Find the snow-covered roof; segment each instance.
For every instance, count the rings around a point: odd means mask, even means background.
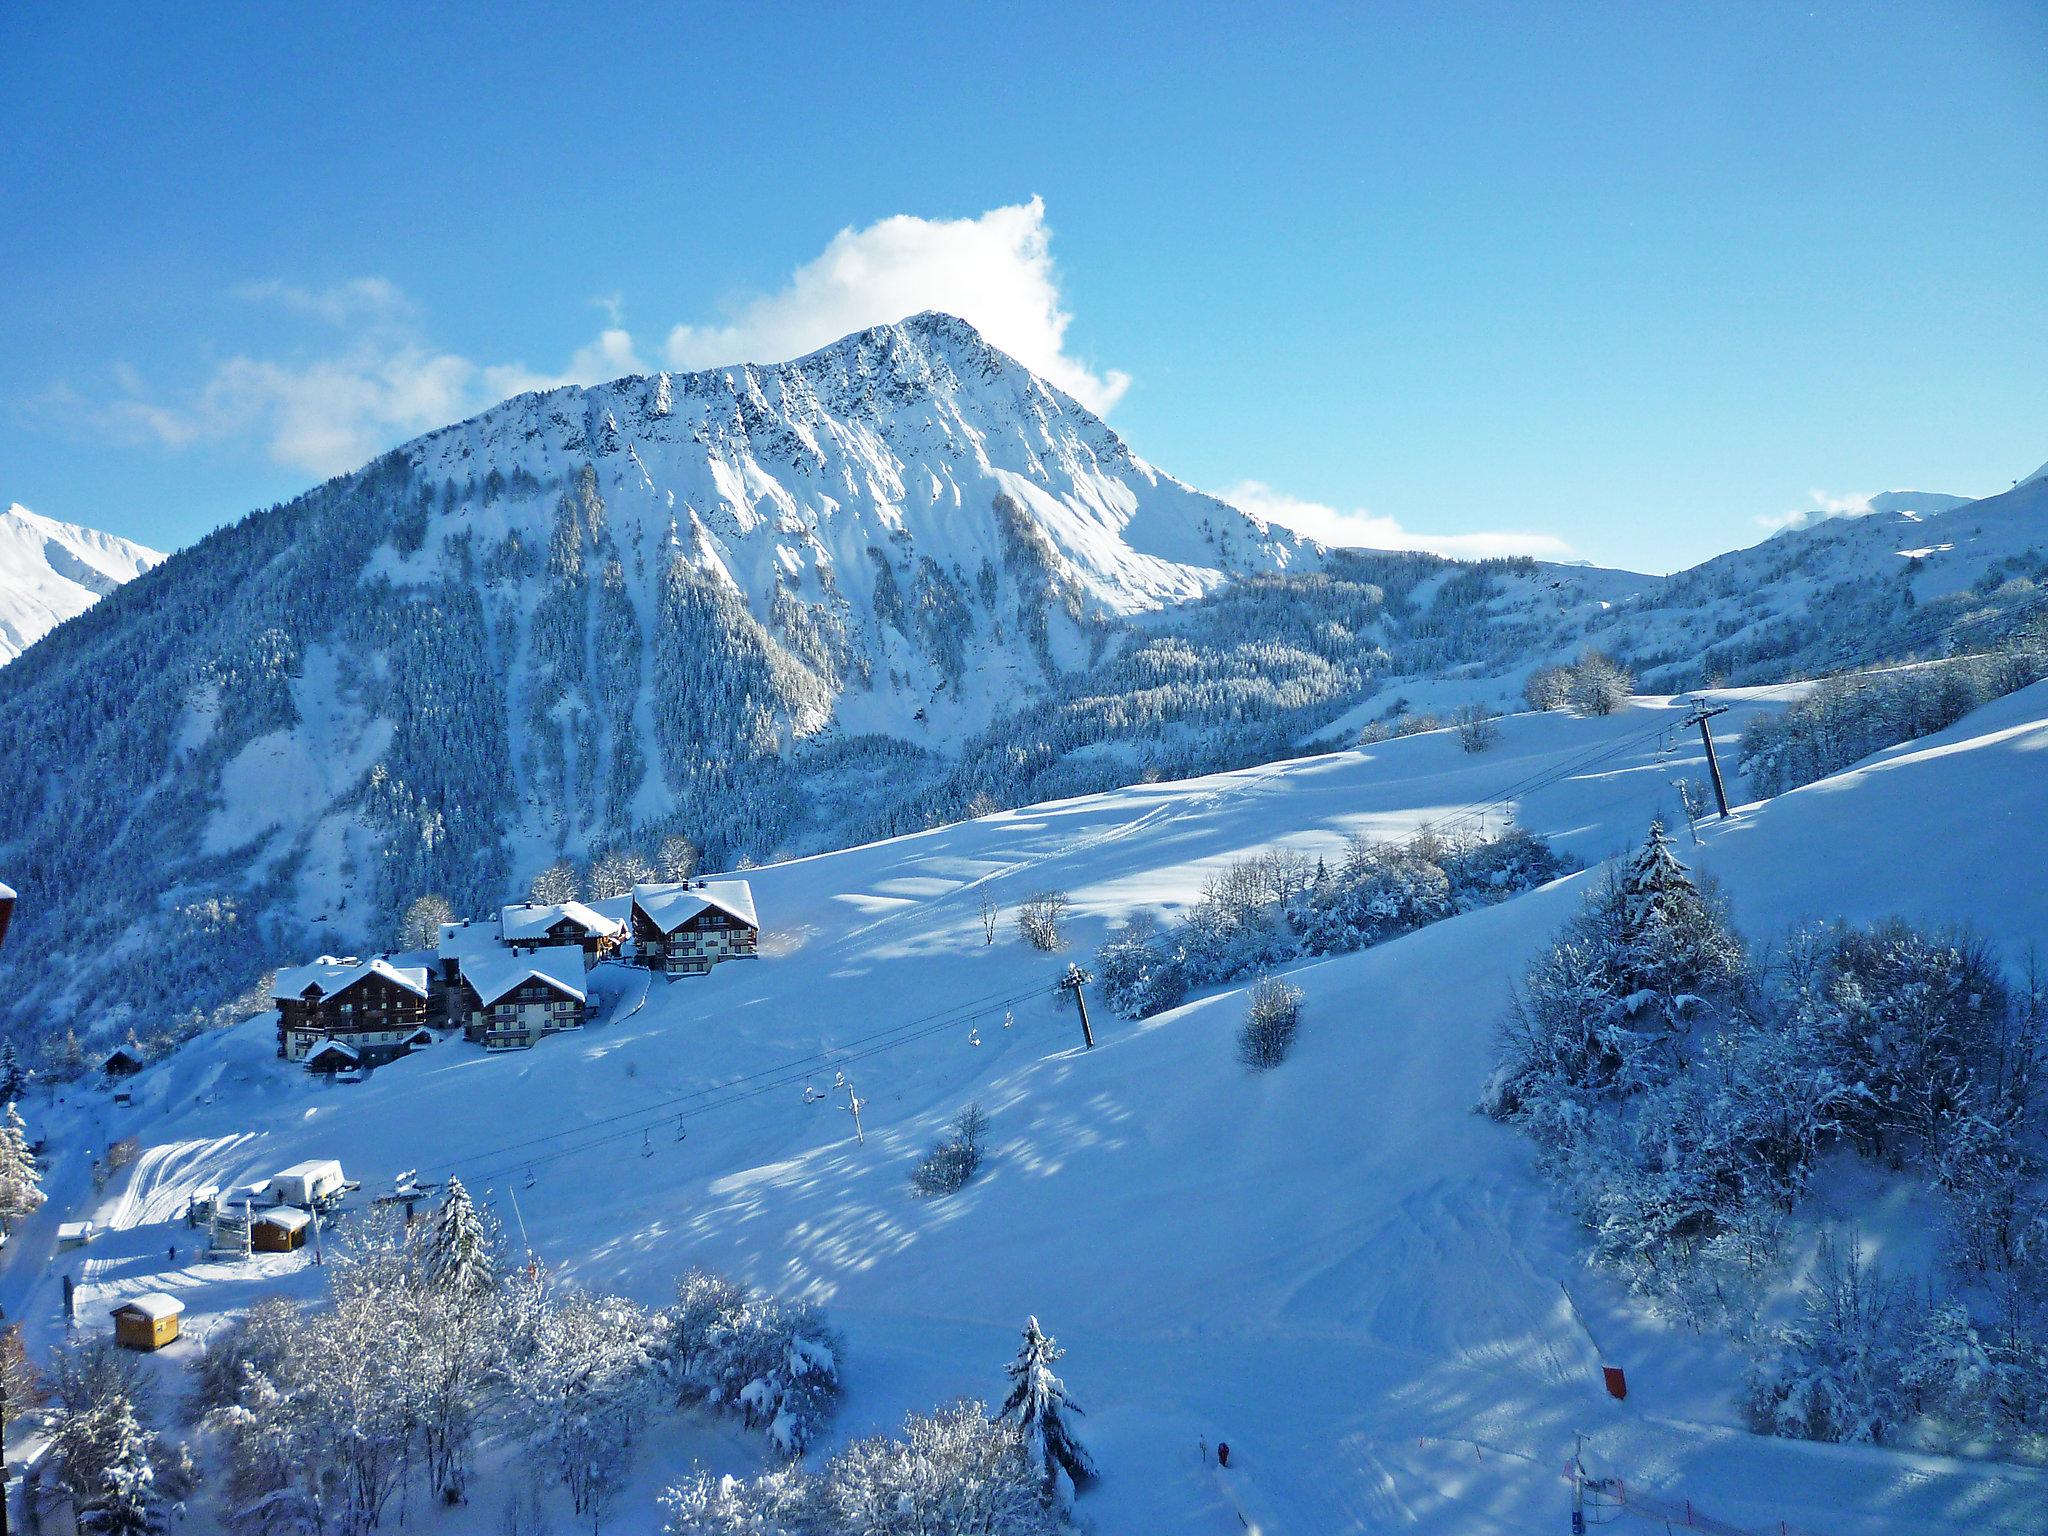
[[[633,903],[665,935],[708,909],[719,909],[750,927],[759,927],[750,882],[740,879],[638,884],[633,890]]]
[[[351,1063],[360,1062],[360,1053],[344,1041],[329,1038],[309,1052],[306,1058],[308,1063],[330,1054],[339,1054]]]
[[[500,929],[503,938],[507,943],[540,939],[565,918],[571,920],[585,933],[608,937],[618,933],[620,924],[579,900],[553,904],[524,903],[505,906],[501,911]]]
[[[0,900],[12,900],[16,898],[16,893],[12,887],[0,881]]]
[[[441,925],[437,955],[443,959],[462,959],[472,955],[488,953],[499,946],[500,938],[496,928],[487,922],[465,920]]]
[[[88,1240],[94,1233],[96,1229],[93,1222],[89,1220],[76,1220],[59,1223],[58,1236],[60,1242],[78,1242]]]
[[[287,1231],[301,1230],[311,1224],[311,1214],[295,1207],[278,1207],[254,1218],[254,1224],[266,1224]]]
[[[399,967],[380,955],[366,962],[351,958],[324,956],[317,961],[306,965],[281,969],[277,974],[272,991],[273,1000],[300,999],[310,988],[318,987],[323,996],[330,997],[374,974],[422,997],[429,996],[428,974],[423,966]]]
[[[164,1293],[154,1292],[131,1297],[112,1310],[113,1314],[134,1313],[152,1322],[178,1317],[185,1309],[184,1303],[173,1296]]]
[[[273,1177],[273,1182],[296,1178],[314,1179],[329,1176],[339,1180],[342,1176],[342,1166],[336,1159],[314,1159],[304,1161],[282,1170]]]
[[[580,949],[558,947],[524,955],[497,953],[465,959],[462,969],[463,979],[474,989],[482,1006],[488,1007],[530,979],[540,980],[579,1000],[587,1000],[586,982]]]

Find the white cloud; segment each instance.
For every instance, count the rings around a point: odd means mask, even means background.
[[[1834,495],[1815,487],[1809,491],[1810,506],[1780,513],[1759,515],[1754,521],[1760,526],[1773,531],[1805,528],[1833,518],[1869,516],[1874,511],[1869,494]]]
[[[1462,559],[1514,556],[1553,560],[1574,558],[1574,552],[1562,538],[1542,533],[1505,531],[1434,535],[1409,531],[1394,518],[1361,508],[1346,510],[1298,498],[1254,480],[1245,480],[1215,493],[1241,510],[1299,531],[1329,546],[1425,551]]]
[[[819,256],[797,268],[782,290],[745,300],[723,324],[677,325],[667,339],[665,354],[670,367],[689,369],[788,359],[811,351],[853,332],[927,310],[942,310],[969,321],[992,343],[1099,414],[1111,408],[1131,383],[1121,371],[1097,371],[1065,350],[1070,316],[1062,306],[1041,198],[1023,204],[992,209],[975,218],[935,220],[899,214],[861,229],[842,229]]]
[[[284,359],[237,355],[220,362],[204,382],[174,400],[155,399],[137,370],[122,364],[114,368],[115,399],[98,414],[116,430],[175,449],[254,436],[277,464],[326,477],[358,467],[397,441],[457,421],[510,395],[570,383],[594,383],[645,370],[625,329],[613,326],[576,351],[561,373],[540,373],[521,363],[486,364],[428,345],[419,334],[415,306],[394,283],[367,276],[317,290],[277,281],[242,285],[235,295],[251,302],[275,304],[347,333],[340,344]]]
[[[132,368],[116,368],[112,401],[91,414],[114,430],[173,449],[253,437],[280,464],[323,477],[353,469],[399,440],[461,419],[513,394],[567,384],[591,384],[648,371],[616,293],[593,298],[607,324],[558,371],[535,370],[520,362],[487,363],[434,347],[423,334],[419,309],[395,283],[374,274],[319,287],[272,279],[238,286],[235,297],[299,316],[308,344],[284,356],[232,355],[195,387],[160,395]],[[840,233],[781,290],[745,301],[721,324],[675,326],[662,349],[668,366],[692,368],[787,360],[866,327],[931,309],[953,312],[976,326],[991,342],[1100,413],[1114,404],[1131,382],[1123,372],[1094,370],[1065,350],[1070,316],[1061,304],[1041,199],[964,219],[929,220],[903,214]]]
[[[236,296],[252,302],[271,302],[337,325],[361,318],[376,320],[406,318],[414,312],[411,302],[389,279],[368,275],[320,288],[310,288],[276,279],[242,284],[233,290]]]

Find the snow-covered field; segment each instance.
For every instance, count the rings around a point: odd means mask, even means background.
[[[864,1434],[961,1394],[997,1395],[1024,1316],[1035,1313],[1070,1351],[1062,1369],[1105,1479],[1078,1506],[1101,1532],[1502,1532],[1565,1528],[1564,1460],[1582,1430],[1591,1469],[1741,1526],[1829,1533],[2042,1531],[2048,1522],[2048,1474],[1992,1463],[1759,1439],[1741,1430],[1730,1393],[1739,1365],[1726,1345],[1657,1323],[1585,1264],[1516,1134],[1471,1112],[1511,981],[1577,902],[1584,875],[1368,951],[1293,968],[1306,999],[1301,1040],[1283,1067],[1254,1079],[1233,1059],[1241,992],[1211,994],[1137,1025],[1096,1013],[1093,1052],[1051,986],[1127,912],[1193,899],[1206,868],[1274,843],[1324,851],[1495,800],[1590,863],[1639,839],[1650,816],[1678,817],[1671,777],[1702,772],[1679,701],[1646,700],[1608,719],[1514,716],[1493,751],[1467,756],[1449,731],[1235,773],[1046,805],[752,872],[764,926],[762,959],[667,983],[615,966],[599,972],[601,1023],[508,1058],[447,1042],[352,1085],[324,1086],[276,1061],[267,1019],[194,1043],[135,1082],[136,1107],[116,1109],[99,1089],[37,1111],[53,1141],[52,1202],[0,1258],[0,1302],[45,1343],[59,1327],[61,1277],[74,1276],[88,1327],[124,1294],[166,1288],[188,1301],[187,1334],[270,1290],[317,1291],[307,1258],[203,1265],[177,1215],[192,1188],[249,1181],[310,1156],[335,1156],[373,1192],[407,1168],[486,1190],[516,1234],[568,1279],[655,1303],[692,1262],[822,1301],[847,1336],[847,1397],[832,1436]],[[1973,922],[2013,960],[2048,936],[2048,685],[2036,685],[1933,737],[1709,827],[1685,855],[1720,878],[1753,939],[1817,914]],[[971,1098],[993,1115],[990,1169],[957,1197],[919,1203],[905,1189],[909,1165]],[[728,1435],[667,1433],[643,1447],[641,1485],[609,1529],[657,1530],[651,1491],[696,1455],[744,1471],[753,1453]],[[1015,903],[1048,887],[1073,894],[1067,954],[1038,954],[1016,936]],[[82,1165],[92,1141],[137,1135],[144,1155],[96,1197]],[[91,1248],[50,1259],[55,1221],[88,1213],[111,1230]],[[1734,692],[1716,726],[1728,762],[1744,719],[1784,693]],[[425,1514],[424,1529],[483,1529],[488,1488],[471,1512]],[[842,1071],[862,1099],[863,1143],[832,1084]],[[1602,1392],[1602,1363],[1628,1370],[1625,1404]],[[981,934],[983,896],[1005,908],[994,945]],[[1230,1472],[1203,1465],[1198,1446],[1231,1443]]]

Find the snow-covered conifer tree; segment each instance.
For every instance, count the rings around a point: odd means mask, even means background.
[[[153,1436],[140,1426],[131,1403],[123,1397],[110,1405],[105,1428],[105,1463],[101,1472],[99,1494],[87,1511],[87,1524],[96,1536],[155,1536],[164,1529],[164,1516],[151,1453]]]
[[[26,1088],[26,1076],[16,1046],[10,1041],[0,1041],[0,1103],[14,1103],[21,1098]]]
[[[1013,1384],[997,1418],[1016,1420],[1023,1436],[1027,1457],[1042,1480],[1042,1487],[1049,1496],[1056,1491],[1058,1474],[1064,1471],[1077,1490],[1097,1475],[1094,1463],[1065,1420],[1084,1411],[1069,1398],[1063,1383],[1050,1367],[1065,1354],[1051,1337],[1041,1332],[1035,1316],[1028,1318],[1018,1356],[1005,1368]]]
[[[15,1105],[9,1101],[0,1120],[0,1223],[9,1225],[32,1214],[41,1207],[45,1199],[34,1157],[29,1147],[25,1125]]]
[[[459,1178],[450,1177],[444,1198],[437,1210],[425,1244],[424,1268],[429,1284],[464,1294],[475,1294],[490,1290],[497,1281],[497,1258],[494,1235],[484,1216],[479,1212]]]

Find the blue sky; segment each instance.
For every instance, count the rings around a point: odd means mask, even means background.
[[[1767,520],[1897,486],[1989,494],[2048,460],[2048,9],[2022,4],[1240,7],[679,6],[656,18],[606,6],[6,7],[0,18],[0,496],[170,548],[410,436],[536,382],[781,355],[925,305],[954,308],[1107,412],[1139,452],[1180,477],[1364,541],[1552,551],[1661,571],[1761,537]]]

